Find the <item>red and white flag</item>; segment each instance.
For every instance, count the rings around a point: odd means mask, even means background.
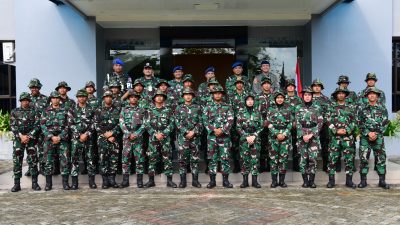
[[[296,66],[296,84],[298,95],[298,96],[302,97],[302,85],[300,71],[300,59],[298,56]]]

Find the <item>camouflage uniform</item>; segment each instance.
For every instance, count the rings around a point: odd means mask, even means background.
[[[212,102],[213,102],[212,95],[210,92],[209,86],[213,84],[214,85],[220,85],[218,81],[214,78],[211,78],[207,83],[207,91],[201,95],[199,91],[199,102],[201,107],[203,108],[208,104]]]
[[[72,108],[74,108],[76,104],[74,100],[71,99],[67,96],[63,97],[61,96],[60,106],[68,111]],[[67,91],[70,91],[71,89],[65,81],[60,81],[55,89],[57,92],[61,86],[67,89]]]
[[[365,105],[359,109],[358,115],[359,119],[359,125],[361,134],[360,141],[359,158],[360,156],[360,166],[361,182],[358,187],[363,188],[367,185],[366,181],[366,177],[369,169],[368,164],[368,156],[372,150],[377,161],[377,172],[379,176],[379,186],[386,189],[390,187],[385,183],[386,165],[386,155],[383,135],[389,123],[388,117],[388,113],[386,107],[378,103],[374,105],[369,104]],[[365,91],[365,96],[372,92],[378,94],[378,100],[381,93],[379,89],[374,87],[370,88]],[[373,141],[369,140],[368,134],[371,132],[375,132],[377,136],[376,140]]]
[[[214,101],[205,106],[202,117],[203,123],[207,131],[208,136],[207,138],[208,144],[208,148],[209,170],[211,181],[207,187],[211,188],[216,186],[215,179],[217,171],[217,164],[220,159],[222,165],[223,181],[225,187],[232,187],[228,180],[228,177],[230,172],[229,155],[229,151],[232,145],[230,135],[230,131],[234,122],[234,118],[233,111],[230,105],[224,102],[218,103]],[[216,86],[211,92],[212,94],[219,92],[224,93],[224,89],[220,86]],[[214,130],[219,128],[223,129],[222,130],[222,135],[218,137],[214,134]]]
[[[366,88],[360,91],[358,95],[358,103],[360,108],[361,108],[365,105],[368,104],[368,99],[366,96],[366,91],[367,91],[369,87],[366,87]],[[385,93],[381,90],[377,89],[381,92],[380,93],[378,100],[378,103],[384,106],[385,106],[386,102],[386,100]],[[370,79],[377,81],[379,81],[378,80],[375,73],[368,73],[366,76],[365,82],[366,82]]]
[[[236,93],[236,88],[235,84],[237,80],[242,80],[244,84],[244,90],[249,91],[251,90],[251,87],[250,82],[247,76],[241,75],[230,75],[226,80],[225,86],[226,88],[228,97],[234,95],[235,91]]]
[[[156,92],[156,87],[159,82],[160,79],[156,77],[152,76],[150,79],[146,79],[146,77],[142,77],[135,80],[135,84],[136,82],[140,82],[144,86],[144,90],[142,96],[142,98],[147,100],[149,104],[149,106],[152,102],[152,98]]]
[[[37,164],[38,161],[37,154],[35,147],[35,143],[36,135],[39,129],[39,113],[34,107],[30,106],[23,108],[22,106],[12,110],[10,120],[10,126],[14,137],[13,150],[13,161],[14,169],[13,167],[15,185],[11,191],[14,192],[21,190],[20,185],[20,179],[22,176],[22,167],[24,155],[25,150],[27,153],[27,161],[32,177],[32,188],[35,189],[40,190],[40,188],[37,184],[37,179],[38,175]],[[21,101],[26,100],[31,101],[30,95],[24,91],[20,96],[19,100]],[[25,144],[21,142],[20,135],[28,135],[29,139],[28,143]]]
[[[91,147],[92,147],[91,151],[93,155],[92,156],[92,161],[95,167],[96,172],[97,174],[99,170],[98,159],[98,155],[97,138],[97,134],[95,129],[94,128],[91,137]],[[95,96],[93,95],[88,95],[87,104],[94,110],[95,110],[100,107],[101,103],[101,100]],[[96,92],[96,88],[94,82],[90,81],[85,84],[85,88],[91,86],[93,87],[95,92]],[[83,159],[85,164],[85,169],[87,169],[87,160],[85,156],[86,155],[83,155]]]
[[[178,104],[180,99],[181,99],[181,95],[183,90],[183,79],[179,81],[178,81],[174,79],[169,81],[168,82],[169,86],[168,91],[168,100],[170,101],[170,105],[172,108],[172,110],[176,110],[175,109]]]
[[[262,73],[261,73],[257,75],[256,75],[253,81],[252,89],[256,94],[260,94],[264,91],[263,90],[261,82],[263,78],[267,78],[271,80],[271,86],[272,90],[275,90],[279,88],[280,87],[278,78],[277,77],[277,76],[271,73],[266,74]]]
[[[107,74],[105,78],[103,87],[104,91],[110,90],[109,89],[109,83],[114,82],[116,82],[120,84],[121,86],[121,91],[124,92],[131,88],[129,82],[130,78],[129,75],[128,75],[124,73],[118,74],[115,72],[114,72],[110,75],[111,74]],[[113,65],[119,64],[119,65],[123,66],[124,64],[124,63],[121,59],[117,58],[113,60]]]
[[[346,103],[349,105],[354,105],[358,104],[358,98],[357,94],[353,91],[348,90],[348,95],[346,97]],[[337,84],[340,86],[341,83],[348,83],[346,84],[352,83],[349,80],[348,76],[342,75],[338,78]],[[331,96],[331,101],[335,101],[335,91]]]

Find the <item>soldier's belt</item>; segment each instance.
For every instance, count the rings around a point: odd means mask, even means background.
[[[275,129],[280,129],[278,130],[287,129],[287,125],[283,126],[283,125],[279,126],[274,126]]]
[[[313,128],[317,126],[317,124],[305,124],[303,125],[302,123],[302,127],[305,128]]]

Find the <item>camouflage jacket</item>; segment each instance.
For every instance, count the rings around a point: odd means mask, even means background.
[[[289,106],[291,110],[293,113],[294,115],[296,107],[301,104],[302,104],[302,99],[298,96],[296,94],[293,96],[288,96],[286,93],[285,100],[285,105]]]
[[[209,93],[208,87],[208,83],[207,81],[202,83],[198,86],[198,97],[201,98],[204,96],[208,95]]]
[[[89,138],[92,134],[94,129],[93,123],[94,115],[94,108],[93,108],[88,104],[87,103],[85,107],[81,107],[77,104],[74,108],[69,111],[69,124],[72,134],[72,138],[75,139],[79,139],[79,138],[81,134],[85,134],[89,136]]]
[[[92,96],[90,97],[88,97],[87,104],[90,105],[92,109],[97,109],[100,105],[101,103],[100,99],[96,98],[98,97]]]
[[[295,115],[296,121],[297,135],[299,139],[306,135],[311,134],[315,135],[313,136],[318,136],[323,124],[324,120],[321,107],[313,102],[312,104],[306,104],[302,103],[302,104],[297,106],[296,111],[296,117]]]
[[[31,139],[35,138],[35,137],[39,130],[40,114],[38,110],[36,110],[36,108],[29,106],[29,107],[25,109],[21,107],[16,108],[12,110],[10,117],[10,127],[13,134],[16,139],[19,138],[19,134],[28,135]]]
[[[184,104],[180,104],[175,110],[174,116],[175,118],[175,125],[179,134],[185,135],[190,131],[194,131],[194,132],[196,136],[200,136],[202,129],[201,117],[202,113],[201,108],[199,105],[195,104],[188,105]]]
[[[365,95],[365,93],[368,87],[364,88],[366,89],[361,90],[358,94],[358,103],[361,108],[369,103],[368,99]],[[381,90],[379,89],[377,89],[381,91],[381,93],[378,99],[378,103],[384,106],[385,106],[386,102],[386,100],[385,93]]]
[[[73,108],[74,108],[76,104],[75,101],[71,99],[67,96],[65,97],[67,98],[61,98],[60,103],[60,107],[67,109],[65,110],[68,111]]]
[[[154,137],[157,133],[161,133],[165,135],[165,136],[169,136],[172,131],[174,127],[174,123],[173,112],[169,107],[164,106],[158,109],[155,105],[151,105],[148,111],[148,113],[147,117],[145,121],[145,126],[150,136],[150,137]]]
[[[117,83],[121,84],[121,92],[124,93],[128,88],[127,86],[129,75],[128,75],[124,73],[120,74],[116,74],[114,71],[112,74],[107,74],[104,81],[103,89],[105,90],[109,90],[109,83],[113,82],[117,82]]]
[[[251,110],[246,107],[240,110],[237,115],[236,124],[237,130],[242,139],[246,138],[246,137],[254,135],[254,136],[258,137],[259,133],[263,130],[263,119],[261,113],[254,108],[251,109]]]
[[[322,115],[324,119],[324,123],[326,123],[326,114],[328,110],[328,108],[331,102],[329,98],[321,93],[321,97],[313,96],[313,104],[319,105],[322,110]]]
[[[234,122],[234,119],[233,110],[229,104],[223,102],[221,103],[216,103],[214,100],[204,107],[204,108],[202,116],[202,120],[205,128],[206,128],[207,132],[209,135],[214,134],[214,129],[221,128],[222,128],[222,131],[225,136],[229,136],[231,128]]]
[[[30,106],[32,106],[41,111],[43,111],[48,105],[48,97],[42,94],[37,95],[39,96],[33,96],[31,93],[31,99]]]
[[[183,89],[183,82],[181,81],[177,81],[174,79],[169,81],[168,82],[168,83],[170,86],[168,90],[168,95],[170,102],[170,106],[171,104],[173,111],[179,103]]]
[[[328,108],[327,115],[326,113],[327,119],[327,126],[328,126],[331,133],[331,134],[336,135],[337,130],[340,129],[345,129],[346,131],[346,135],[350,135],[353,134],[356,124],[356,111],[354,106],[347,103],[346,103],[342,105],[336,102],[332,102]]]
[[[226,92],[228,96],[233,94],[234,93],[235,93],[236,88],[235,83],[237,79],[238,76],[234,75],[230,75],[226,80],[225,86],[226,90]],[[249,91],[251,90],[251,87],[249,79],[247,76],[242,75],[240,76],[244,83],[244,90]]]
[[[58,136],[64,141],[68,141],[69,139],[69,130],[68,111],[60,106],[60,108],[53,108],[51,105],[44,110],[42,114],[40,123],[41,125],[41,129],[45,137],[46,142],[49,139],[54,136]]]
[[[388,113],[386,107],[382,106],[381,104],[377,104],[373,106],[369,104],[364,106],[360,108],[359,109],[358,115],[359,119],[359,126],[361,133],[362,136],[367,136],[369,132],[376,132],[380,135],[383,135],[389,123],[388,117]]]
[[[289,107],[284,105],[284,104],[279,106],[275,104],[274,104],[272,105],[271,105],[267,113],[266,120],[266,124],[269,130],[269,135],[274,138],[279,134],[282,134],[288,137],[290,136],[292,127],[293,126],[294,118],[293,114]]]
[[[123,133],[124,138],[128,138],[130,134],[134,134],[137,138],[142,136],[145,129],[144,128],[144,118],[146,117],[145,112],[145,110],[138,105],[133,106],[129,104],[125,107],[122,110],[120,114],[119,120],[119,124],[121,129]]]
[[[353,104],[351,105],[355,104],[354,105],[358,104],[358,98],[357,94],[353,91],[349,91],[349,95],[347,96],[345,100],[347,104]],[[333,95],[333,93],[332,93],[330,98],[331,102],[335,102],[336,100]]]
[[[207,94],[201,95],[199,99],[199,103],[202,108],[204,108],[206,105],[212,103],[210,102],[214,102],[213,101],[212,95],[209,90],[207,90]]]
[[[263,77],[268,77],[270,78],[272,83],[271,86],[272,90],[275,90],[280,87],[280,84],[277,76],[271,73],[266,74],[262,73],[260,73],[254,77],[252,88],[255,93],[260,94],[263,92],[263,87],[262,89],[261,81]]]
[[[235,92],[231,93],[228,97],[229,102],[234,112],[235,119],[237,117],[237,113],[242,109],[245,107],[245,99],[248,95],[248,93],[247,91],[243,91],[240,95],[235,89]]]
[[[94,118],[94,122],[96,131],[99,135],[103,134],[108,131],[110,131],[113,133],[112,137],[117,137],[120,133],[119,124],[119,120],[120,110],[116,107],[112,105],[111,107],[107,107],[103,105],[95,110]]]
[[[264,93],[264,92],[257,96],[257,103],[255,106],[261,114],[265,122],[267,114],[267,113],[270,107],[270,106],[273,102],[273,95],[270,93]]]
[[[156,92],[156,86],[159,82],[159,78],[153,76],[151,79],[146,79],[143,75],[143,77],[137,79],[144,85],[144,91],[143,89],[142,98],[149,99],[150,103],[152,98]]]

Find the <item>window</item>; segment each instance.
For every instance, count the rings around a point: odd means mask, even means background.
[[[392,48],[392,82],[392,112],[396,112],[400,110],[400,38],[395,38],[397,39],[393,39]]]
[[[0,64],[0,109],[4,112],[9,112],[16,107],[16,96],[15,98],[16,92],[15,71],[15,67],[10,65],[2,64]]]

